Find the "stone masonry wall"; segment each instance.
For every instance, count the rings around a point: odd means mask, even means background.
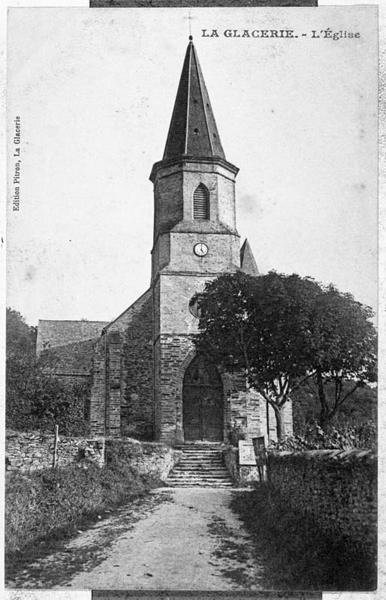
[[[115,454],[122,460],[129,462],[131,466],[138,474],[142,474],[147,476],[151,475],[164,481],[173,467],[179,460],[182,453],[164,445],[159,443],[149,442],[142,442],[129,438],[121,439],[106,439],[106,451],[105,449],[106,464],[108,464]]]
[[[275,414],[271,406],[267,406],[265,399],[255,390],[251,388],[247,389],[246,384],[245,377],[241,372],[237,373],[223,375],[224,390],[227,408],[227,426],[225,440],[235,444],[235,437],[251,442],[254,437],[265,436],[266,446],[268,446],[269,441],[277,439]],[[292,405],[289,401],[284,410],[283,422],[284,421],[285,435],[292,435]]]
[[[296,513],[310,517],[325,535],[330,536],[335,540],[345,538],[365,551],[376,548],[377,518],[376,488],[377,480],[377,461],[373,452],[365,450],[315,450],[303,452],[294,452],[268,453],[268,471],[270,484],[283,502]]]
[[[184,438],[183,425],[183,380],[186,369],[194,356],[195,349],[191,336],[185,335],[167,335],[163,334],[157,341],[155,348],[155,380],[157,425],[156,438],[168,443],[182,442]],[[225,442],[230,441],[232,434],[232,430],[238,427],[244,438],[249,440],[259,435],[264,435],[266,404],[260,396],[252,390],[247,390],[245,384],[245,377],[241,374],[223,374],[221,376],[224,394],[224,425],[223,438]]]
[[[107,341],[105,333],[101,337],[95,347],[93,362],[93,378],[90,401],[90,430],[93,435],[105,435],[105,415],[106,409],[105,405],[106,401],[106,374]]]
[[[146,475],[151,475],[162,480],[166,479],[170,471],[179,459],[181,453],[165,446],[163,444],[143,442],[128,438],[124,439],[104,438],[93,439],[73,438],[59,436],[58,453],[58,467],[62,468],[72,463],[86,460],[96,462],[100,467],[109,462],[113,453],[118,454],[120,460],[127,460],[138,473]],[[17,472],[27,473],[52,467],[54,444],[54,436],[37,432],[24,432],[8,431],[6,437],[6,471],[11,472]]]
[[[239,451],[237,447],[227,446],[223,450],[223,456],[225,464],[235,484],[240,487],[250,487],[255,485],[256,481],[260,480],[259,474],[257,466],[248,465],[242,466],[239,465]],[[263,472],[263,479],[265,476],[265,472]],[[263,467],[264,471],[265,467]]]
[[[237,442],[236,437],[245,440],[251,441],[253,437],[266,434],[266,419],[265,402],[260,395],[253,390],[246,387],[246,382],[244,374],[240,372],[231,375],[227,374],[223,376],[225,397],[229,406],[228,412],[227,433],[226,440],[232,443]]]
[[[180,169],[176,168],[163,171],[161,176],[158,176],[154,187],[154,210],[155,216],[154,220],[155,224],[154,237],[156,239],[158,235],[168,231],[183,218],[183,197],[182,193],[183,179],[183,174]]]
[[[153,360],[152,337],[153,326],[152,303],[153,298],[149,297],[133,320],[125,334],[123,348],[122,375],[121,420],[121,434],[141,439],[152,440],[154,433],[153,375]]]
[[[127,392],[129,380],[133,377],[140,377],[134,370],[130,370],[126,360],[128,354],[124,350],[126,342],[126,333],[132,326],[137,333],[141,325],[141,321],[145,315],[151,315],[151,291],[147,290],[144,294],[116,319],[107,326],[104,333],[99,339],[95,345],[92,368],[93,374],[90,403],[90,428],[93,435],[110,435],[119,436],[122,432],[127,435]],[[137,357],[140,351],[138,335],[137,343],[132,343],[130,352]],[[122,422],[122,408],[124,418]]]
[[[159,336],[154,349],[155,355],[156,380],[158,384],[155,389],[155,393],[157,420],[157,439],[163,442],[172,444],[183,441],[183,429],[182,416],[183,410],[182,401],[183,379],[186,368],[194,355],[194,347],[190,336],[164,335]]]
[[[121,418],[121,393],[122,371],[121,367],[122,357],[122,342],[120,333],[117,331],[112,331],[107,334],[107,363],[106,367],[107,371],[106,390],[106,431],[107,435],[120,436]]]
[[[54,446],[54,435],[37,432],[23,432],[7,431],[6,436],[6,471],[18,471],[26,473],[33,471],[40,470],[52,467]],[[104,461],[104,439],[90,439],[65,437],[59,435],[58,450],[58,466],[63,467],[71,463],[85,459],[93,461],[101,466]]]

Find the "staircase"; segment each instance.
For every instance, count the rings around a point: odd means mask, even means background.
[[[192,486],[211,487],[232,487],[233,483],[227,470],[223,462],[223,458],[220,444],[195,443],[178,446],[174,449],[182,451],[181,459],[171,472],[165,482],[166,486],[177,487],[188,487]]]

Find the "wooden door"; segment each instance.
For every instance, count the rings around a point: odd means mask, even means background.
[[[205,357],[200,355],[196,357],[190,364],[185,374],[183,389],[183,417],[184,435],[185,441],[222,441],[223,437],[223,390],[220,376],[215,366],[209,362]]]

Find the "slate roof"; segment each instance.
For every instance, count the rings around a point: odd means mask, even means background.
[[[245,273],[254,276],[259,275],[259,271],[251,248],[249,243],[247,239],[246,239],[243,244],[240,250],[240,269]]]
[[[52,348],[66,345],[71,343],[83,341],[99,337],[104,327],[109,323],[108,321],[66,320],[39,320],[38,325],[37,343],[36,350],[38,354],[47,347]]]
[[[225,155],[221,143],[210,101],[195,47],[190,36],[190,41],[188,45],[183,66],[171,121],[163,158],[165,160],[187,156],[209,158],[217,157],[225,160]]]
[[[126,309],[117,317],[111,321],[106,325],[106,331],[118,331],[122,332],[130,326],[131,322],[136,315],[140,312],[143,307],[152,297],[152,290],[153,289],[149,288]]]

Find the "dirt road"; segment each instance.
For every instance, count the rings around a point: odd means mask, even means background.
[[[48,554],[32,561],[17,573],[13,573],[7,587],[72,589],[181,590],[256,590],[263,589],[264,570],[259,561],[254,555],[252,543],[241,522],[229,506],[233,494],[240,493],[236,490],[201,488],[177,488],[173,489],[157,489],[146,498],[139,499],[99,522],[70,540],[61,543]]]

